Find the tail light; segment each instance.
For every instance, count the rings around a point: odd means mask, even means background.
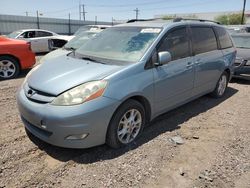
[[[32,51],[31,47],[31,43],[29,42],[27,42],[28,46],[28,48],[31,52]]]

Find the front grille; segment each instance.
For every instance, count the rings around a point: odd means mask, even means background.
[[[34,90],[37,94],[48,97],[56,97],[56,96],[42,91],[34,89],[34,88],[29,86],[30,89]]]
[[[24,87],[24,91],[26,96],[30,101],[42,104],[49,103],[53,101],[56,96],[39,90],[35,89],[31,87],[26,83]]]

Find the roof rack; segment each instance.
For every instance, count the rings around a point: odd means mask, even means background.
[[[176,17],[178,18],[174,18],[173,21],[173,22],[188,21],[192,21],[207,22],[212,22],[213,23],[220,24],[222,23],[210,20],[200,19],[190,18],[186,18]]]
[[[159,18],[153,18],[151,19],[132,19],[127,21],[126,23],[129,23],[143,21],[150,21],[159,20]]]

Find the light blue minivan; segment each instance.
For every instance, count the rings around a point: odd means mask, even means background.
[[[53,145],[71,148],[86,148],[106,143],[115,149],[132,143],[141,133],[145,125],[157,116],[203,95],[210,93],[215,97],[222,97],[226,90],[228,82],[233,74],[233,65],[237,54],[230,37],[224,28],[218,24],[202,20],[187,20],[179,19],[168,21],[161,20],[141,21],[118,25],[107,29],[95,36],[74,52],[43,63],[31,71],[27,76],[17,95],[18,106],[22,120],[27,131],[44,141]]]

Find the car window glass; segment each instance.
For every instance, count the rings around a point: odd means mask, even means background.
[[[174,60],[184,58],[189,56],[189,49],[188,38],[186,30],[186,28],[182,28],[174,30],[170,33],[169,33],[160,46],[157,52],[166,51],[170,52],[173,61]]]
[[[222,49],[229,48],[233,46],[232,42],[228,33],[224,28],[216,27],[216,31],[219,39],[220,45]]]
[[[21,36],[24,38],[34,38],[35,36],[35,31],[26,31],[28,32],[24,32]]]
[[[47,32],[43,31],[37,31],[37,35],[36,33],[37,37],[43,37],[52,36],[52,33]]]
[[[198,54],[207,52],[212,51],[217,49],[217,43],[216,39],[215,34],[212,28],[206,27],[192,27],[191,30],[192,28],[193,45],[193,49],[195,54]]]

